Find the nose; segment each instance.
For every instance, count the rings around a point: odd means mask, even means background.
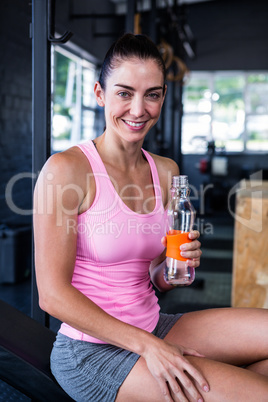
[[[132,100],[131,105],[130,111],[131,115],[135,116],[136,117],[142,117],[145,113],[145,101],[143,97],[139,96],[134,96]]]

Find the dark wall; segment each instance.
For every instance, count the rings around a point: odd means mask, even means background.
[[[188,23],[196,39],[196,46],[197,56],[195,60],[187,60],[187,64],[191,70],[259,70],[268,68],[268,54],[267,50],[268,36],[268,2],[261,0],[217,0],[213,1],[195,4],[188,7],[186,12]]]
[[[1,105],[0,112],[0,170],[1,174],[0,187],[0,223],[12,220],[19,217],[6,205],[5,194],[6,185],[19,174],[23,172],[31,173],[31,111],[32,107],[31,98],[31,41],[29,37],[29,24],[31,20],[31,8],[28,1],[12,0],[1,0],[0,7],[0,75],[1,79],[0,86]],[[29,178],[24,180],[19,180],[13,185],[12,198],[14,203],[20,208],[27,209],[31,207],[31,181]],[[19,219],[25,220],[30,217],[20,216]]]
[[[32,189],[31,171],[32,167],[32,46],[32,42],[29,36],[31,17],[31,2],[24,0],[0,0],[0,75],[1,79],[0,88],[1,103],[0,114],[0,223],[31,223]],[[105,12],[114,12],[114,5],[107,0],[102,0],[102,10],[99,6],[100,2],[95,0],[85,1],[70,1],[56,0],[56,31],[60,34],[69,29],[75,33],[72,39],[76,44],[83,47],[97,59],[102,59],[105,52],[115,38],[114,36],[97,37],[96,33],[111,32],[116,32],[118,27],[114,28],[115,23],[111,20],[100,21],[82,20],[73,20],[69,18],[70,13]],[[10,190],[6,197],[6,189]],[[69,7],[73,3],[73,10]]]
[[[102,61],[104,55],[114,40],[119,36],[124,33],[125,24],[125,20],[124,16],[117,18],[115,15],[115,5],[109,0],[72,0],[68,1],[64,0],[56,0],[56,29],[62,34],[66,29],[74,33],[72,40],[74,43],[87,51],[98,60]],[[111,18],[79,18],[79,15],[93,15],[91,14],[99,15],[104,14],[113,16]]]

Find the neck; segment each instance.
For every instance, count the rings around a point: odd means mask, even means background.
[[[104,163],[107,163],[118,166],[118,168],[124,170],[128,170],[135,169],[144,159],[141,149],[142,147],[143,141],[135,143],[129,143],[118,140],[119,141],[114,141],[108,137],[105,131],[101,136],[95,139],[94,142],[99,153]]]

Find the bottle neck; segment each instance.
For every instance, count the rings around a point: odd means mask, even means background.
[[[172,186],[175,187],[181,187],[181,188],[189,186],[188,185],[188,176],[184,175],[176,175],[172,177]]]
[[[189,187],[172,187],[171,190],[171,194],[172,198],[187,198],[189,195]]]
[[[184,175],[176,175],[172,177],[171,197],[174,198],[187,198],[190,193],[188,182],[188,176]]]

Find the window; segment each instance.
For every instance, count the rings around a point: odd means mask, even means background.
[[[68,148],[73,145],[88,139],[94,139],[98,134],[98,121],[102,113],[96,102],[93,90],[95,82],[97,78],[97,66],[85,59],[78,56],[69,51],[58,46],[52,47],[52,146],[52,151],[60,151]]]
[[[183,96],[184,114],[182,120],[182,151],[184,154],[195,153],[206,153],[207,141],[215,141],[216,148],[224,149],[228,152],[240,152],[244,151],[253,152],[268,151],[268,73],[244,72],[192,72],[188,82],[185,87]]]

